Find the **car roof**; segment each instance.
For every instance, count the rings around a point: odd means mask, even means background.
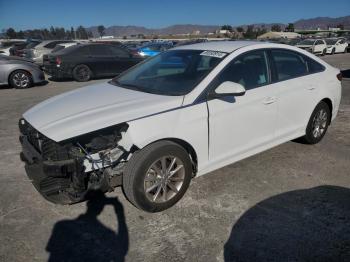
[[[217,41],[211,41],[193,44],[188,45],[180,46],[173,48],[178,50],[180,49],[184,49],[189,50],[187,49],[198,50],[206,50],[223,52],[230,53],[240,48],[248,46],[255,45],[259,44],[259,45],[263,44],[262,42],[254,41],[221,41],[215,40]]]

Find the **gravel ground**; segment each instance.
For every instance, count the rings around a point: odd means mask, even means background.
[[[313,146],[290,142],[193,180],[188,192],[178,204],[165,212],[154,214],[143,213],[127,202],[120,188],[97,201],[69,206],[58,206],[45,201],[36,191],[26,176],[19,155],[20,150],[17,122],[22,113],[35,104],[54,95],[86,85],[72,81],[52,82],[26,90],[0,89],[0,95],[0,196],[0,261],[62,261],[271,261],[350,261],[350,80],[343,80],[343,96],[338,117],[330,127],[323,141]],[[350,53],[324,57],[330,64],[343,69],[350,69]],[[89,82],[89,84],[107,81],[102,79]]]

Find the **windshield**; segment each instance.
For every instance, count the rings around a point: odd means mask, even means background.
[[[112,80],[111,83],[122,87],[149,93],[174,96],[184,95],[192,91],[197,84],[227,55],[226,53],[210,51],[196,50],[172,50],[160,54],[141,63],[135,67]]]
[[[328,45],[332,45],[337,44],[335,43],[339,40],[335,39],[327,39],[325,40],[327,44]]]
[[[304,40],[298,43],[298,45],[313,45],[315,41],[313,40],[307,39],[305,40]]]

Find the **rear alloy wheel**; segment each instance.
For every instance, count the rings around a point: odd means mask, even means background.
[[[306,129],[306,133],[303,139],[306,143],[311,144],[315,144],[321,141],[325,134],[327,130],[330,123],[331,115],[329,107],[325,102],[321,101],[316,107],[313,112],[311,116]]]
[[[91,79],[92,75],[90,68],[86,65],[77,65],[73,70],[73,77],[76,81],[81,82],[89,81]]]
[[[31,87],[33,83],[31,74],[26,71],[22,70],[17,70],[10,75],[9,79],[10,85],[14,88],[19,89],[23,89]]]
[[[149,212],[158,212],[166,209],[172,206],[181,199],[189,186],[192,175],[192,164],[188,152],[179,145],[170,141],[159,141],[148,146],[133,155],[127,164],[123,174],[123,189],[125,194],[129,201],[142,210]]]

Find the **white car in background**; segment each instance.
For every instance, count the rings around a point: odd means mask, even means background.
[[[149,212],[161,211],[174,205],[185,193],[193,177],[200,176],[293,139],[301,137],[306,143],[315,144],[321,140],[338,111],[341,97],[341,76],[340,71],[306,51],[287,45],[246,41],[222,41],[180,46],[164,52],[139,64],[107,83],[92,85],[61,94],[37,105],[23,114],[19,124],[22,149],[21,158],[25,163],[27,174],[41,194],[50,201],[63,204],[81,201],[90,190],[108,191],[121,184],[128,199],[137,207]]]
[[[348,44],[345,39],[346,38],[327,38],[329,39],[325,39],[325,40],[327,44],[327,54],[344,53],[346,52],[348,45]]]
[[[324,39],[304,39],[297,44],[296,47],[303,49],[309,52],[314,54],[325,55],[327,51],[327,45]]]
[[[37,45],[33,48],[29,49],[25,49],[24,52],[23,56],[27,58],[31,59],[36,63],[42,65],[43,63],[43,56],[50,53],[57,46],[55,45],[66,43],[71,43],[75,41],[69,40],[46,40]]]

